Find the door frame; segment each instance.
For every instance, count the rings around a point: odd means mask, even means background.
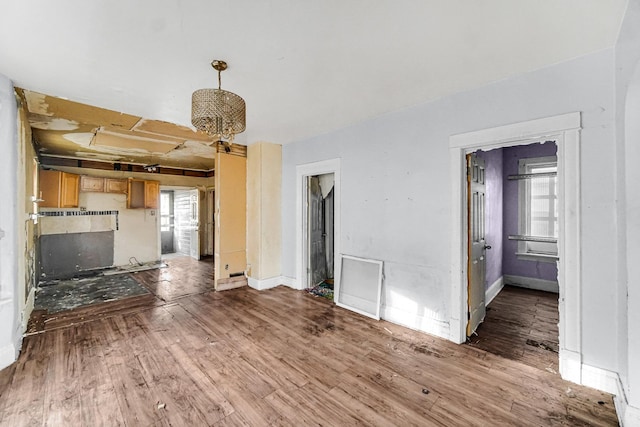
[[[306,289],[308,286],[308,276],[306,272],[308,268],[308,261],[309,257],[307,244],[308,240],[307,214],[308,194],[308,177],[318,175],[334,173],[334,279],[337,283],[339,279],[335,273],[336,266],[338,265],[340,253],[340,203],[341,197],[340,158],[298,165],[296,167],[296,289]]]
[[[466,211],[467,207],[466,182],[466,154],[476,151],[530,144],[542,140],[555,140],[557,146],[558,168],[558,193],[559,201],[558,212],[559,234],[558,239],[559,261],[558,267],[559,301],[559,367],[562,378],[581,384],[582,353],[581,342],[581,292],[580,219],[580,140],[581,118],[580,111],[556,116],[450,136],[449,143],[450,158],[451,188],[452,239],[450,340],[459,343],[465,342],[467,318],[467,256],[468,244]]]

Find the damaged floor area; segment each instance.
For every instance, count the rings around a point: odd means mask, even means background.
[[[556,373],[559,369],[558,339],[559,335],[558,324],[559,320],[558,303],[558,294],[506,285],[503,289],[488,306],[484,322],[478,328],[475,335],[470,338],[468,343],[485,351],[541,369]]]
[[[117,275],[99,276],[64,280],[57,280],[40,285],[36,291],[35,304],[34,310],[41,311],[51,314],[84,306],[112,301],[148,293],[149,291],[128,274]]]
[[[101,304],[66,312],[66,323],[56,320],[57,326],[26,337],[18,361],[0,372],[0,425],[209,425],[216,426],[247,425],[297,426],[302,425],[401,425],[405,426],[534,425],[615,426],[617,421],[611,395],[563,381],[557,374],[498,356],[476,347],[460,345],[384,321],[376,321],[338,307],[327,300],[282,286],[260,292],[248,287],[221,292],[211,292],[211,275],[207,284],[183,285],[182,292],[202,291],[181,296],[166,294],[166,302],[152,294]],[[166,288],[167,273],[158,272],[145,280],[155,283],[158,293]],[[200,280],[198,274],[175,271],[170,281]],[[111,311],[98,308],[111,305]]]
[[[52,281],[39,285],[36,294],[34,309],[27,328],[27,335],[32,334],[121,313],[138,310],[142,307],[156,306],[185,296],[213,290],[213,257],[206,257],[198,261],[186,256],[170,258],[161,264],[141,265],[136,264],[127,269],[105,270],[91,277]]]

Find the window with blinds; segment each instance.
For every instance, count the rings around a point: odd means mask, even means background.
[[[558,229],[557,176],[557,157],[549,157],[521,159],[519,165],[520,180],[519,184],[520,204],[520,234],[526,237],[518,243],[518,253],[522,255],[538,256],[556,258],[558,253],[557,245]]]

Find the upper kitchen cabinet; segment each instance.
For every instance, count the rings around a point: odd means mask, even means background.
[[[40,207],[61,208],[73,208],[78,207],[79,193],[79,188],[80,176],[64,172],[52,170],[40,170],[40,187],[42,200],[39,204]]]
[[[139,208],[154,209],[158,209],[159,191],[159,182],[155,181],[150,181],[135,179],[129,179],[129,185],[127,201],[127,207],[131,209]]]

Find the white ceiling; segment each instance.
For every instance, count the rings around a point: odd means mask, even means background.
[[[90,0],[4,0],[0,2],[0,72],[13,80],[16,86],[138,116],[190,126],[191,92],[202,87],[217,87],[216,74],[209,64],[213,58],[228,61],[229,69],[222,74],[222,87],[241,95],[247,102],[247,131],[236,139],[243,144],[261,141],[287,143],[321,134],[359,121],[613,46],[624,14],[627,0],[337,0],[315,1],[293,0]]]

